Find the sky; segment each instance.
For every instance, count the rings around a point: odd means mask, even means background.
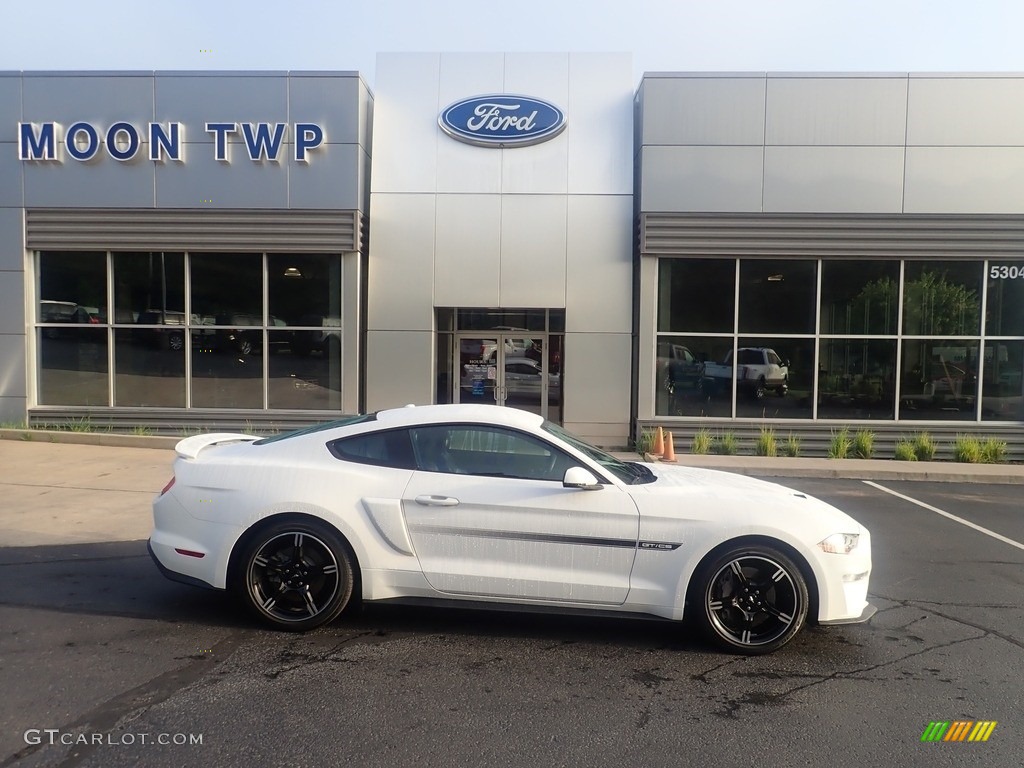
[[[150,0],[144,3],[106,3],[83,0],[49,0],[45,3],[0,0],[0,70],[307,70],[360,71],[372,89],[378,52],[553,52],[608,51],[632,53],[637,82],[644,71],[795,72],[1024,72],[1024,3],[1019,0],[611,0],[520,0],[500,2],[461,0]]]

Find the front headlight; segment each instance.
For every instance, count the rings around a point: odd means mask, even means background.
[[[818,543],[819,548],[824,552],[834,554],[847,554],[853,550],[857,546],[859,539],[859,534],[839,533],[834,533]]]

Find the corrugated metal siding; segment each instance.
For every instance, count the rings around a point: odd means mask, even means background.
[[[28,250],[66,250],[221,251],[349,252],[362,250],[363,245],[362,217],[358,211],[275,210],[89,209],[29,209],[26,213],[26,242]]]
[[[907,216],[701,215],[677,213],[642,213],[640,217],[640,249],[642,255],[759,256],[953,258],[1024,255],[1024,216]]]

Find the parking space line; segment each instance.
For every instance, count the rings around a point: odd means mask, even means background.
[[[865,480],[864,483],[875,488],[907,501],[959,523],[1024,551],[1024,544],[1009,538],[976,524],[921,501],[895,491],[869,480]]]

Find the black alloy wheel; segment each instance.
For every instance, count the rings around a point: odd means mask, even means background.
[[[781,648],[795,636],[806,620],[809,602],[807,585],[798,567],[784,554],[770,547],[751,545],[730,550],[702,566],[696,576],[694,597],[699,596],[699,606],[691,602],[701,629],[712,642],[725,650],[753,655],[768,653]]]
[[[292,631],[305,631],[325,624],[336,618],[348,604],[353,588],[353,559],[347,546],[335,532],[326,526],[310,522],[282,522],[267,528],[248,542],[242,554],[237,575],[236,589],[250,610],[263,621],[277,628]]]

